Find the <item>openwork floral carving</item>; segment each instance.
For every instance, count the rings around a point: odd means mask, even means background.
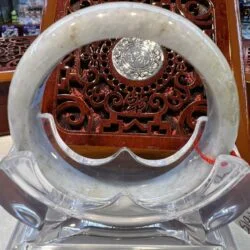
[[[56,107],[56,114],[57,120],[60,126],[68,130],[74,130],[89,133],[103,133],[107,132],[120,133],[161,134],[172,136],[175,135],[186,135],[192,133],[196,119],[198,116],[206,113],[206,105],[205,96],[200,78],[189,64],[181,57],[173,51],[163,48],[167,63],[163,67],[163,69],[156,79],[143,81],[131,81],[117,78],[115,70],[112,67],[112,63],[110,54],[117,40],[111,40],[97,42],[76,51],[66,57],[58,67],[58,104]]]
[[[34,39],[33,37],[12,37],[14,38],[10,38],[6,39],[0,38],[0,71],[14,70],[19,62],[22,56],[26,50],[30,45]]]
[[[215,39],[214,22],[214,12],[213,3],[209,0],[139,0],[135,2],[140,2],[157,6],[161,7],[168,10],[172,11],[185,17],[191,21],[199,27],[205,32],[213,39]],[[106,2],[116,2],[112,0],[67,0],[65,5],[67,10],[66,11],[67,14],[71,13],[75,11],[89,6],[98,4]]]
[[[127,135],[131,134],[150,137],[164,135],[166,139],[170,138],[185,138],[182,143],[192,134],[197,118],[206,114],[206,97],[202,82],[200,78],[191,65],[175,52],[166,48],[162,48],[164,55],[164,61],[162,67],[154,77],[139,81],[127,79],[117,72],[112,61],[112,50],[121,39],[114,39],[92,43],[77,50],[66,56],[53,73],[50,82],[56,81],[55,87],[48,87],[47,91],[52,91],[54,97],[48,105],[44,105],[44,111],[51,112],[54,116],[58,127],[66,142],[79,144],[80,139],[75,142],[69,139],[75,133],[80,136],[99,135]],[[177,13],[189,19],[215,40],[214,17],[213,5],[207,0],[176,0],[152,1],[146,0],[141,2],[159,6]],[[105,1],[67,0],[58,10],[58,18],[73,12],[79,9],[104,2]]]

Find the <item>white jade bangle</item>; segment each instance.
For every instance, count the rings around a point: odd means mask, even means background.
[[[227,61],[212,40],[188,20],[176,14],[157,7],[136,3],[118,3],[101,4],[78,11],[58,21],[39,36],[26,52],[18,66],[13,79],[10,89],[8,108],[11,134],[17,150],[34,152],[39,165],[44,175],[54,187],[63,190],[63,184],[68,193],[81,195],[79,192],[96,181],[102,192],[109,192],[110,183],[99,182],[93,179],[78,183],[83,176],[61,160],[51,154],[51,148],[45,143],[44,134],[39,120],[37,116],[40,112],[39,105],[42,99],[42,91],[39,91],[49,73],[63,56],[75,49],[92,42],[105,39],[125,37],[137,37],[143,39],[149,39],[175,51],[185,58],[201,76],[205,84],[208,101],[208,121],[199,146],[202,152],[214,158],[221,154],[228,153],[233,147],[237,136],[239,117],[239,108],[237,91],[234,79]],[[159,165],[164,166],[168,165],[168,159],[161,159]],[[109,195],[104,194],[99,197],[111,197],[116,191],[110,191]],[[155,160],[152,165],[159,164]],[[60,180],[56,180],[56,173]],[[72,185],[67,179],[71,179]]]

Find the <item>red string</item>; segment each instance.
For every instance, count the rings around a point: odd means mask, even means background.
[[[239,157],[239,156],[235,151],[231,151],[230,155],[237,157]]]
[[[213,165],[215,163],[215,159],[205,154],[200,150],[198,146],[198,142],[195,142],[194,144],[194,148],[195,150],[204,161],[211,165]],[[231,151],[230,155],[237,157],[239,157],[235,151]],[[199,136],[198,141],[200,138]]]
[[[200,140],[202,135],[202,133],[199,133],[197,136],[196,140],[194,142],[194,149],[202,159],[206,162],[211,165],[214,165],[215,161],[215,159],[203,153],[198,146]],[[239,157],[239,156],[234,150],[230,152],[230,155],[237,157]]]
[[[206,155],[202,152],[198,146],[200,139],[202,135],[202,133],[199,133],[197,136],[196,140],[194,142],[194,149],[203,160],[209,164],[212,165],[215,163],[215,159],[212,158],[207,155]]]
[[[206,155],[203,153],[202,152],[197,145],[194,147],[196,151],[202,159],[206,162],[211,165],[214,165],[215,161],[216,160],[212,158],[207,155]]]

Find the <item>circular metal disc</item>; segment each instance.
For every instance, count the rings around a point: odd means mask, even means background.
[[[112,52],[112,61],[115,68],[118,73],[124,77],[131,80],[145,80],[155,75],[161,68],[163,64],[164,58],[164,54],[162,50],[160,45],[152,41],[148,40],[144,40],[137,38],[123,38],[116,44]]]

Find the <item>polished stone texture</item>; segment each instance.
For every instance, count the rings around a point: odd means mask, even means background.
[[[191,142],[171,157],[159,160],[146,160],[136,156],[128,149],[123,149],[117,153],[105,159],[95,160],[80,156],[74,153],[57,137],[53,121],[49,120],[60,147],[64,149],[65,156],[60,155],[51,144],[44,133],[40,120],[47,118],[39,116],[43,91],[42,84],[51,70],[64,55],[77,48],[91,42],[110,38],[129,37],[137,37],[141,39],[154,41],[177,52],[191,63],[200,74],[205,83],[208,100],[208,120],[199,147],[202,153],[214,159],[221,154],[228,154],[232,149],[236,140],[239,118],[239,109],[237,91],[234,79],[227,61],[212,40],[194,25],[181,16],[157,7],[135,3],[114,3],[94,6],[74,13],[62,19],[53,25],[40,36],[36,40],[28,50],[18,66],[10,88],[9,105],[9,116],[11,132],[17,151],[32,151],[36,163],[27,168],[27,172],[32,169],[34,176],[33,181],[42,182],[41,195],[47,194],[55,205],[60,197],[60,209],[67,213],[80,217],[83,213],[86,205],[97,207],[113,205],[112,209],[104,212],[112,217],[116,210],[117,216],[114,221],[122,223],[148,223],[140,217],[134,220],[127,219],[123,213],[127,211],[129,217],[135,211],[134,206],[140,207],[136,214],[144,215],[152,221],[159,219],[158,214],[144,209],[153,206],[163,205],[168,208],[163,216],[176,216],[175,209],[180,213],[185,212],[178,204],[179,200],[190,200],[192,195],[200,186],[204,186],[212,177],[216,169],[202,159],[195,151],[185,158],[185,153],[190,151]],[[125,178],[121,181],[122,173],[118,176],[111,175],[107,178],[103,178],[102,171],[112,165],[119,166],[122,158],[130,166],[136,163],[141,169],[138,175],[147,173],[147,177],[138,181],[131,181]],[[69,157],[77,164],[81,164],[89,174],[81,173],[72,167],[70,162],[63,159]],[[111,219],[102,215],[104,209],[95,213],[89,212],[89,217],[101,221]],[[152,173],[156,172],[158,168],[163,168],[164,173],[152,179]],[[196,202],[195,209],[199,208],[202,203]],[[177,166],[172,171],[168,171],[172,166]],[[25,160],[25,153],[20,159]],[[29,193],[31,189],[24,190]]]

